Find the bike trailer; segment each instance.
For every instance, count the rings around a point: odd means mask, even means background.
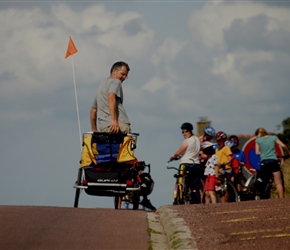
[[[81,190],[85,190],[88,195],[101,196],[121,197],[126,195],[131,190],[140,190],[140,187],[136,183],[136,178],[137,172],[135,168],[135,164],[134,149],[136,148],[137,138],[138,134],[102,133],[96,132],[98,133],[83,133],[83,146],[77,180],[74,186],[76,189],[74,207],[78,207],[79,196]]]

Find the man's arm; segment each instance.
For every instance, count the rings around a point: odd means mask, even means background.
[[[118,133],[120,130],[120,129],[117,116],[117,109],[116,94],[112,92],[109,92],[108,95],[108,104],[111,117],[111,124],[110,131],[114,133]]]
[[[93,107],[92,107],[90,111],[90,118],[91,128],[93,132],[97,132],[97,109]]]
[[[186,150],[186,149],[188,145],[188,140],[184,140],[180,147],[175,153],[175,154],[170,157],[170,161],[171,160],[180,156],[183,155]]]

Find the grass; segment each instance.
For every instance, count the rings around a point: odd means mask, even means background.
[[[149,228],[148,227],[147,231],[149,235],[149,237],[152,233],[159,234],[164,234],[162,232],[154,230],[155,229]]]
[[[174,241],[171,243],[171,248],[175,248],[178,244],[182,242],[182,240],[180,239],[178,239]]]
[[[284,182],[284,196],[285,198],[289,198],[290,196],[290,158],[289,158],[285,160],[284,161],[281,167],[281,170],[283,174]],[[273,187],[271,191],[271,198],[276,198],[278,197],[277,194],[274,182],[273,185]]]
[[[284,182],[284,186],[285,190],[284,195],[286,197],[290,197],[290,158],[289,158],[285,160],[281,167],[282,173],[283,171]]]

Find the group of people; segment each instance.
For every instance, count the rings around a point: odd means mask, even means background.
[[[184,164],[188,166],[190,173],[190,183],[194,189],[200,190],[200,179],[203,175],[206,176],[205,183],[205,197],[206,203],[216,203],[216,194],[215,189],[218,182],[218,177],[221,166],[226,171],[231,173],[231,181],[235,182],[235,173],[237,173],[239,166],[243,166],[246,162],[244,154],[239,148],[239,140],[237,136],[227,137],[226,133],[220,131],[216,133],[214,129],[210,126],[205,127],[204,134],[199,137],[193,134],[193,124],[185,122],[181,127],[182,134],[185,138],[178,150],[170,157],[171,160],[180,156],[180,164]],[[118,61],[112,65],[109,77],[102,82],[97,89],[97,93],[92,105],[90,113],[90,120],[91,128],[93,132],[131,133],[130,121],[123,105],[123,93],[122,84],[128,77],[130,67],[126,62]],[[283,197],[283,190],[280,170],[275,150],[275,143],[279,144],[289,155],[289,150],[275,135],[269,135],[265,129],[259,128],[256,132],[256,154],[260,155],[262,166],[261,172],[269,172],[273,173],[276,186],[280,198]],[[150,202],[145,194],[141,204],[152,210],[156,209]],[[196,192],[196,200],[200,201],[200,192]],[[216,140],[217,146],[211,141]]]
[[[244,152],[239,149],[239,139],[236,135],[232,135],[228,138],[226,133],[222,131],[216,133],[213,127],[207,125],[204,129],[204,133],[199,137],[193,134],[193,128],[192,124],[187,122],[182,124],[181,129],[184,139],[180,147],[170,158],[170,160],[180,158],[180,165],[185,165],[189,172],[189,183],[193,190],[200,190],[200,180],[205,178],[205,203],[217,203],[217,198],[216,191],[220,182],[218,178],[221,171],[226,171],[229,178],[235,185],[239,193],[241,188],[239,181],[239,173],[240,167],[245,166],[246,162],[246,158]],[[269,135],[264,128],[258,128],[255,133],[256,137],[255,148],[256,154],[260,155],[261,163],[260,161],[261,169],[257,171],[257,177],[273,174],[275,183],[279,199],[284,197],[280,167],[276,153],[276,143],[284,149],[286,153],[290,154],[289,150],[285,144],[275,135]],[[201,192],[195,192],[194,201],[201,201],[200,196]],[[228,198],[227,191],[222,198],[222,202],[227,202]],[[211,141],[216,140],[216,144]]]

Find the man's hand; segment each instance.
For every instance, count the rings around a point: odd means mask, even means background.
[[[120,127],[118,121],[112,121],[111,124],[110,128],[110,132],[114,133],[118,133],[120,131]]]

